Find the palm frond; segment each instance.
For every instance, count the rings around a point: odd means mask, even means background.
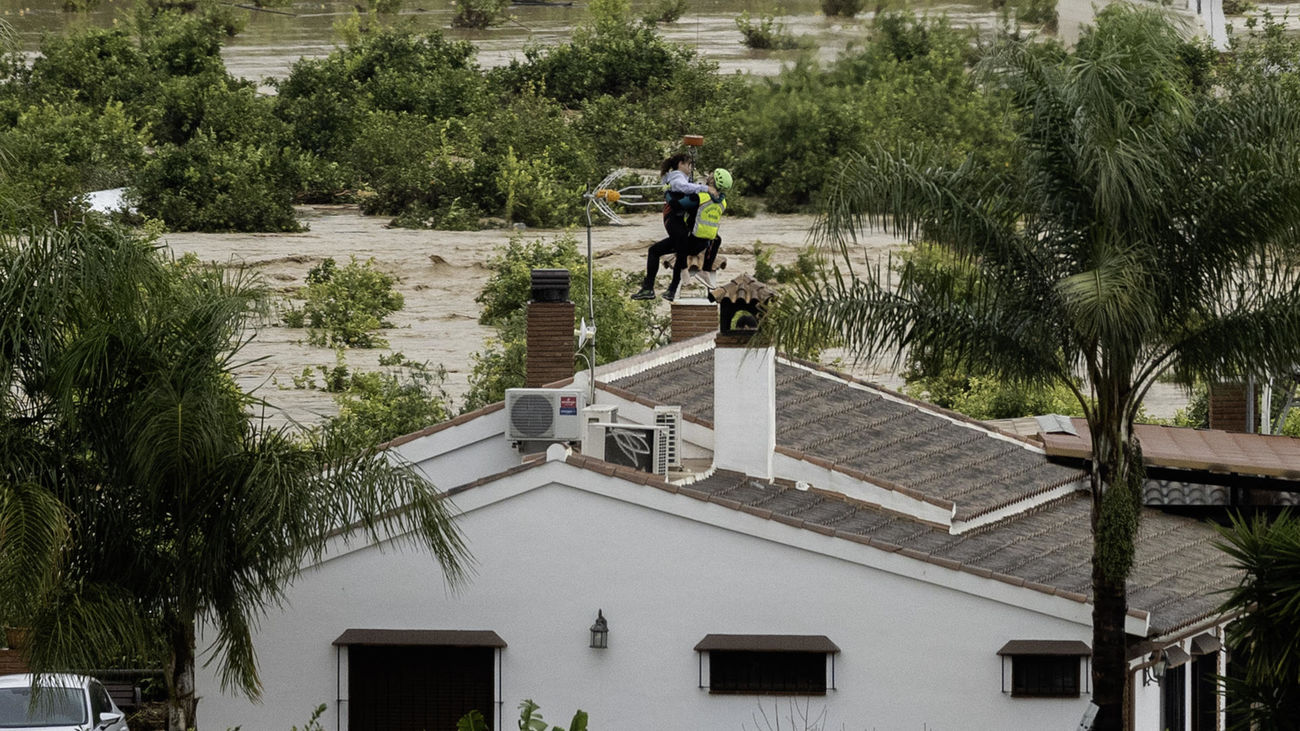
[[[0,588],[0,616],[15,620],[31,611],[31,605],[52,589],[56,582],[70,535],[69,514],[61,502],[46,489],[33,482],[0,480]]]

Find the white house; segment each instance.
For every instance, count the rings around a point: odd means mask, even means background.
[[[495,729],[514,728],[518,702],[530,697],[555,724],[584,709],[594,729],[1027,729],[1075,729],[1090,705],[1090,500],[1080,467],[1052,460],[1040,444],[768,350],[744,348],[744,333],[678,332],[678,343],[598,370],[594,389],[582,373],[569,384],[556,419],[594,393],[594,409],[577,411],[586,442],[535,443],[526,455],[506,435],[522,428],[501,403],[400,439],[390,446],[448,492],[475,561],[475,576],[464,588],[448,588],[430,554],[404,545],[340,544],[299,578],[257,629],[256,644],[266,694],[260,706],[222,694],[211,671],[201,671],[199,716],[204,728],[286,731],[324,703],[323,727],[342,731],[448,729],[468,707],[481,710]],[[1129,592],[1128,632],[1134,640],[1129,714],[1136,729],[1209,729],[1222,722],[1221,702],[1198,681],[1224,669],[1217,590],[1233,583],[1210,526],[1150,509],[1144,514]],[[677,465],[663,476],[595,458],[597,434],[610,441],[619,430],[585,423],[656,424],[656,406],[679,406]],[[674,323],[717,323],[716,305],[701,301],[674,304]],[[718,289],[723,317],[763,296],[754,285]],[[608,622],[603,648],[592,636],[599,619]],[[548,336],[572,344],[571,324]]]

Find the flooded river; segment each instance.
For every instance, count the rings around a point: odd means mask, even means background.
[[[692,0],[689,11],[678,22],[660,26],[661,33],[669,40],[698,49],[701,54],[717,62],[724,73],[773,74],[798,53],[790,51],[752,51],[743,46],[734,18],[747,10],[754,18],[771,13],[794,35],[812,40],[819,58],[833,59],[844,47],[862,38],[871,19],[867,12],[854,19],[828,18],[820,13],[818,0],[790,0],[779,3],[762,0]],[[337,42],[335,24],[348,18],[354,10],[353,2],[313,2],[301,0],[290,6],[267,11],[249,11],[246,30],[229,40],[222,54],[232,74],[258,81],[286,76],[295,59],[327,55]],[[500,66],[521,55],[523,48],[532,43],[551,44],[567,38],[575,25],[585,17],[585,2],[567,6],[520,5],[510,8],[508,21],[487,30],[452,29],[453,10],[448,0],[405,0],[405,6],[395,20],[420,29],[439,29],[449,37],[470,40],[478,49],[479,64],[486,67]],[[23,51],[35,52],[43,34],[82,24],[108,26],[128,19],[133,0],[101,0],[100,7],[89,13],[68,13],[61,11],[61,0],[0,0],[0,15],[12,25]],[[990,30],[996,27],[997,15],[984,3],[913,3],[916,11],[947,14],[956,24]],[[643,13],[650,0],[633,0],[634,16]]]
[[[512,234],[506,231],[454,232],[394,230],[383,227],[386,220],[362,216],[352,207],[308,207],[298,211],[311,230],[300,234],[171,234],[165,238],[176,253],[191,252],[210,262],[247,265],[259,270],[271,286],[287,296],[302,286],[307,271],[326,256],[373,258],[384,270],[398,272],[407,307],[394,317],[396,327],[386,333],[393,349],[414,359],[448,367],[447,391],[455,401],[466,392],[473,354],[493,332],[477,323],[478,307],[473,299],[488,277],[484,260]],[[246,30],[228,42],[222,54],[232,74],[257,81],[286,76],[297,58],[325,56],[336,46],[335,24],[351,16],[352,3],[300,1],[274,12],[250,12]],[[308,345],[301,330],[288,330],[273,318],[260,326],[258,336],[246,354],[255,361],[241,370],[241,383],[285,409],[272,418],[311,423],[336,410],[328,394],[292,388],[293,377],[335,361],[333,351]],[[474,42],[482,67],[506,64],[531,43],[552,44],[566,38],[585,15],[584,6],[514,6],[508,22],[482,32],[450,28],[453,11],[448,0],[407,0],[398,21]],[[744,47],[733,19],[744,10],[755,16],[776,12],[776,3],[763,0],[695,0],[681,21],[659,27],[666,39],[696,48],[726,73],[774,74],[797,53],[752,51]],[[128,20],[133,0],[106,0],[92,13],[73,14],[60,11],[61,0],[0,0],[0,15],[12,26],[22,50],[35,53],[43,35],[83,24],[105,27]],[[776,263],[790,263],[806,244],[811,218],[804,216],[762,216],[730,222],[729,272],[753,271],[752,246],[761,239]],[[787,0],[776,18],[794,34],[812,39],[820,58],[829,59],[864,36],[871,17],[865,13],[854,19],[828,18],[820,13],[817,0]],[[598,266],[632,270],[642,266],[645,247],[663,233],[652,216],[625,228],[601,227],[595,235]],[[988,31],[997,26],[997,15],[984,4],[913,4],[917,11],[947,15],[954,23]],[[1183,401],[1182,393],[1163,387],[1147,403],[1151,413],[1168,417]],[[893,386],[901,385],[889,362],[852,367],[858,375]],[[354,367],[375,368],[380,351],[350,351],[346,357]],[[872,236],[866,248],[879,255],[895,249],[901,243],[889,236]],[[528,231],[528,237],[558,237],[562,231]],[[633,0],[634,15],[642,13],[649,0]],[[1282,16],[1288,6],[1274,6],[1274,13]]]

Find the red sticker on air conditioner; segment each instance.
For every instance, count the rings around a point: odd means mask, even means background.
[[[559,413],[562,415],[577,415],[577,397],[573,395],[562,395],[560,398],[560,408]]]

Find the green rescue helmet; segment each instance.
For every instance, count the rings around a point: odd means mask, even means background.
[[[731,189],[733,182],[731,174],[728,170],[722,168],[718,168],[713,171],[713,178],[715,186],[721,190]]]

